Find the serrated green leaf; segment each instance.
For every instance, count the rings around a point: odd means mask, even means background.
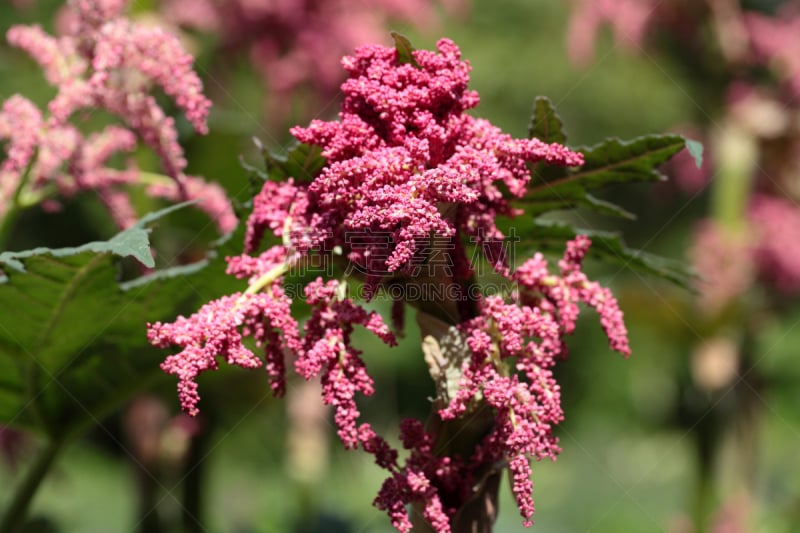
[[[565,132],[563,130],[563,122],[557,113],[553,104],[547,97],[539,96],[535,100],[528,132],[530,138],[536,138],[544,142],[553,143],[565,144],[567,139]]]
[[[415,68],[420,68],[419,64],[413,56],[413,52],[415,49],[408,38],[403,35],[393,31],[390,33],[394,41],[398,56],[398,62],[402,64],[412,64]]]
[[[167,379],[158,366],[164,357],[163,351],[150,347],[145,337],[145,323],[169,319],[230,288],[219,288],[219,283],[235,281],[225,274],[224,256],[235,252],[244,232],[241,228],[221,246],[215,255],[202,263],[164,270],[131,282],[119,284],[115,256],[140,255],[142,242],[150,255],[144,223],[156,221],[158,216],[151,216],[108,241],[75,248],[53,250],[43,249],[0,255],[7,278],[0,286],[0,423],[45,433],[52,439],[59,439],[104,416],[108,411],[160,377]],[[174,206],[161,212],[162,216],[180,206]]]
[[[589,197],[589,192],[614,183],[624,183],[658,181],[664,179],[657,168],[686,146],[686,141],[683,137],[674,135],[651,135],[633,139],[627,142],[612,138],[592,147],[576,149],[584,154],[585,164],[578,168],[555,167],[539,165],[534,168],[532,183],[524,200],[534,216],[556,209],[568,209],[576,207],[586,207],[607,215],[628,217],[629,213],[618,206]]]
[[[638,273],[657,276],[684,288],[691,289],[695,275],[684,263],[665,258],[639,250],[628,248],[619,233],[572,227],[568,224],[545,221],[534,221],[534,227],[527,236],[526,242],[534,245],[538,250],[545,251],[563,252],[564,243],[580,235],[587,235],[593,241],[587,255],[609,262]]]

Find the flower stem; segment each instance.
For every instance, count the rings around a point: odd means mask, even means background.
[[[714,219],[730,232],[734,234],[740,232],[745,223],[747,210],[747,204],[752,186],[753,177],[758,156],[758,149],[751,135],[732,125],[727,125],[718,132],[715,139],[714,147],[719,163],[718,178],[714,180],[713,185],[711,203],[711,212]]]
[[[17,219],[23,207],[20,204],[20,197],[23,196],[23,189],[25,189],[35,157],[33,157],[27,167],[20,179],[20,181],[15,190],[8,205],[8,209],[4,216],[0,218],[0,251],[4,251],[8,244],[8,240],[11,233],[14,228]]]
[[[256,294],[288,271],[288,265],[284,263],[273,268],[267,272],[250,284],[244,294],[247,295],[251,295]]]
[[[14,494],[13,498],[0,525],[0,533],[17,533],[24,525],[28,510],[35,494],[45,476],[63,447],[64,440],[56,439],[49,441],[28,471]]]
[[[138,175],[140,183],[146,185],[169,185],[176,184],[176,180],[165,175],[157,173],[143,171],[139,171]]]
[[[17,219],[21,211],[12,207],[0,221],[0,252],[4,251],[8,245],[9,238],[14,228]]]

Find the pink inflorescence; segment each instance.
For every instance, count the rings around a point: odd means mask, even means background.
[[[590,243],[588,238],[581,236],[568,243],[563,259],[559,263],[562,275],[551,275],[543,258],[538,253],[510,275],[520,285],[515,302],[507,303],[497,295],[483,300],[480,316],[462,324],[472,355],[464,369],[457,395],[439,414],[443,420],[454,419],[469,411],[479,396],[496,412],[494,428],[475,452],[470,464],[489,464],[507,461],[512,477],[512,488],[525,524],[529,525],[534,511],[529,458],[555,458],[560,450],[552,428],[564,419],[560,401],[560,388],[551,371],[558,359],[567,355],[563,336],[573,332],[578,313],[577,303],[583,302],[595,308],[598,312],[612,348],[626,356],[630,354],[626,331],[617,302],[609,290],[588,279],[581,271],[581,263]],[[513,368],[520,372],[525,379],[509,373],[509,360],[515,361]]]
[[[182,346],[183,351],[168,358],[161,366],[164,371],[179,378],[179,394],[182,406],[189,414],[196,415],[199,397],[195,380],[202,371],[217,369],[216,356],[222,356],[230,364],[248,368],[259,368],[263,363],[250,349],[244,346],[242,335],[253,337],[259,347],[264,349],[267,370],[269,374],[272,388],[276,395],[281,395],[285,389],[284,350],[296,350],[299,346],[297,324],[290,314],[290,301],[285,295],[279,284],[273,284],[269,291],[255,294],[234,294],[210,302],[189,318],[180,317],[172,324],[148,324],[148,340],[156,347]]]
[[[529,459],[554,458],[560,450],[552,429],[563,419],[559,388],[551,369],[566,352],[563,337],[574,330],[580,302],[597,309],[612,348],[627,356],[630,352],[621,312],[611,291],[588,279],[580,268],[591,241],[583,236],[568,243],[558,274],[550,274],[546,261],[538,254],[515,270],[495,248],[504,238],[495,218],[520,214],[511,201],[525,195],[531,176],[528,164],[582,165],[582,155],[558,144],[512,138],[488,122],[464,113],[478,104],[478,95],[468,89],[470,67],[452,41],[442,39],[434,51],[417,50],[404,62],[395,48],[365,46],[341,60],[350,77],[342,86],[344,100],[339,121],[318,121],[291,131],[302,142],[320,147],[327,162],[311,181],[300,175],[282,183],[266,182],[254,201],[245,236],[245,255],[229,258],[229,274],[248,279],[248,291],[209,303],[193,316],[149,327],[150,341],[158,346],[179,345],[183,351],[167,359],[163,368],[179,377],[179,391],[184,408],[195,414],[198,400],[195,379],[200,372],[216,368],[216,355],[247,368],[262,364],[242,343],[242,336],[253,335],[256,320],[263,326],[256,335],[270,339],[266,360],[277,393],[283,390],[280,349],[303,379],[321,378],[323,402],[333,406],[339,437],[347,448],[361,448],[374,456],[377,464],[390,472],[375,501],[400,532],[412,529],[406,506],[413,503],[436,532],[449,532],[454,516],[485,472],[504,464],[512,472],[514,493],[526,525],[534,512]],[[470,456],[443,455],[435,450],[436,434],[427,432],[420,421],[406,420],[401,427],[401,441],[409,453],[405,460],[367,423],[360,423],[356,395],[373,395],[375,387],[360,353],[351,343],[355,325],[366,328],[391,347],[396,340],[381,316],[360,306],[350,297],[345,280],[318,278],[306,284],[302,297],[312,310],[301,331],[289,320],[288,295],[281,289],[285,273],[310,264],[317,253],[346,263],[345,275],[364,282],[373,289],[395,283],[415,284],[414,267],[427,254],[432,236],[452,244],[453,253],[465,255],[463,240],[476,242],[498,272],[519,286],[510,302],[496,295],[478,301],[473,312],[463,312],[457,327],[466,340],[458,392],[437,410],[442,423],[464,416],[481,403],[488,404],[496,418],[490,431]],[[465,258],[446,275],[462,280],[471,274]]]
[[[616,299],[608,288],[603,287],[597,282],[589,280],[581,270],[582,261],[591,244],[590,238],[579,235],[575,240],[568,242],[565,254],[559,264],[561,276],[549,275],[545,259],[538,253],[519,267],[513,275],[520,288],[520,298],[522,302],[539,308],[556,316],[563,334],[569,334],[574,331],[578,312],[578,303],[584,303],[594,308],[600,316],[601,324],[609,340],[610,348],[626,356],[631,355],[622,313]]]
[[[36,198],[53,187],[64,198],[83,190],[94,190],[105,203],[119,225],[125,227],[135,222],[135,214],[125,193],[125,185],[140,183],[151,184],[150,194],[173,200],[200,199],[199,206],[213,218],[222,232],[230,232],[236,224],[236,218],[221,188],[184,174],[186,163],[173,118],[167,115],[157,102],[152,90],[159,88],[174,100],[198,133],[207,133],[206,121],[211,103],[202,93],[202,83],[192,68],[193,57],[184,51],[177,38],[161,29],[134,23],[123,16],[127,0],[71,0],[64,35],[50,36],[38,26],[13,26],[7,33],[8,43],[27,52],[41,67],[47,81],[58,90],[48,105],[49,116],[45,118],[30,102],[17,95],[7,101],[0,116],[0,137],[9,138],[8,158],[2,169],[5,177],[0,203],[7,207],[10,197],[7,190],[16,190],[27,170],[28,196]],[[145,180],[130,160],[126,169],[111,168],[108,161],[116,154],[132,154],[140,140],[158,155],[166,177],[154,184]],[[121,120],[125,126],[112,126],[85,137],[74,124],[86,116],[80,111],[105,110]]]
[[[434,451],[434,439],[425,429],[420,421],[413,419],[404,419],[400,426],[400,436],[404,449],[411,451],[402,468],[397,461],[398,453],[394,450],[365,423],[359,429],[359,436],[366,451],[374,455],[377,464],[390,471],[391,475],[384,482],[374,502],[375,506],[387,512],[394,527],[399,531],[406,533],[412,530],[412,524],[409,519],[406,505],[413,503],[422,505],[422,514],[437,533],[451,533],[450,521],[456,509],[446,507],[439,492],[446,491],[464,498],[469,487],[464,482],[463,463],[457,458],[437,456]]]
[[[351,346],[351,336],[355,325],[362,325],[390,346],[396,345],[394,337],[378,313],[367,311],[342,294],[339,282],[335,280],[324,282],[321,277],[305,286],[306,302],[312,306],[312,314],[304,326],[305,333],[302,350],[295,362],[295,370],[307,380],[322,374],[323,402],[334,407],[338,434],[347,448],[356,448],[360,444],[356,423],[360,414],[355,402],[355,393],[360,392],[367,396],[374,394],[373,379],[367,374],[365,365],[360,356],[360,351]]]

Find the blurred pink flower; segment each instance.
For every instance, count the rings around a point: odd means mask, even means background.
[[[756,57],[775,70],[781,80],[785,82],[796,100],[800,100],[800,10],[795,6],[789,5],[774,16],[763,15],[758,13],[746,13],[743,17]]]
[[[708,220],[698,225],[690,252],[690,258],[701,278],[698,282],[700,308],[711,314],[717,313],[746,292],[757,279],[787,295],[796,294],[800,289],[800,242],[796,239],[795,231],[800,225],[800,207],[790,200],[759,193],[751,199],[747,215],[747,223],[738,234],[722,229],[720,225]]]
[[[587,65],[592,59],[599,29],[606,23],[612,27],[617,45],[630,49],[637,49],[642,43],[645,32],[658,7],[659,2],[655,0],[574,0],[576,5],[569,21],[567,40],[568,55],[573,63],[580,65]]]
[[[797,237],[797,230],[800,226],[800,205],[791,200],[762,194],[757,194],[751,201],[748,215],[756,237],[753,252],[760,279],[786,295],[800,292],[800,241]]]
[[[755,281],[755,268],[752,255],[752,240],[749,235],[733,233],[725,230],[717,223],[711,220],[703,220],[696,227],[689,253],[690,260],[699,277],[697,281],[698,301],[701,310],[711,315],[716,314],[747,291]]]
[[[340,57],[363,43],[387,41],[389,20],[409,23],[423,29],[429,29],[437,23],[437,4],[441,4],[451,12],[466,9],[466,0],[370,0],[366,1],[332,0],[313,1],[305,0],[162,0],[162,12],[166,18],[177,25],[218,34],[222,50],[245,51],[269,90],[266,105],[269,120],[280,125],[286,118],[293,93],[309,87],[317,105],[323,108],[335,97],[343,77],[337,64]],[[309,114],[317,114],[313,107]]]
[[[198,133],[207,133],[206,120],[211,103],[202,93],[201,81],[192,69],[193,58],[183,50],[176,37],[159,29],[133,23],[122,15],[128,0],[70,0],[70,15],[64,24],[66,33],[57,37],[47,34],[38,26],[13,26],[6,35],[10,44],[27,52],[41,67],[47,81],[58,90],[48,106],[49,114],[46,118],[32,103],[17,94],[5,102],[0,116],[0,138],[9,139],[0,195],[0,209],[6,210],[21,186],[25,189],[20,201],[53,203],[54,189],[64,197],[86,190],[94,190],[106,204],[118,224],[126,228],[136,220],[123,186],[147,181],[131,161],[124,170],[109,167],[109,160],[117,153],[134,153],[140,140],[158,155],[164,172],[171,179],[162,179],[152,192],[173,200],[198,198],[224,234],[233,229],[236,219],[220,187],[183,175],[186,163],[173,118],[166,115],[151,92],[158,87],[174,100]],[[79,111],[107,110],[126,126],[113,125],[86,137],[73,123],[85,118]]]

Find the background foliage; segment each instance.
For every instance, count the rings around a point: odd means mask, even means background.
[[[689,388],[688,353],[707,334],[692,318],[689,294],[632,269],[597,266],[598,280],[611,286],[620,298],[629,325],[633,355],[627,362],[608,353],[600,329],[588,324],[582,336],[571,339],[571,360],[559,369],[567,418],[558,431],[565,449],[557,462],[535,465],[536,531],[682,531],[698,503],[696,433],[713,429],[738,408],[731,393],[697,397]],[[710,112],[714,96],[692,72],[681,70],[670,57],[644,53],[634,56],[617,49],[608,35],[603,35],[593,64],[585,69],[569,66],[564,43],[567,12],[565,3],[542,0],[474,0],[468,14],[447,18],[435,34],[398,26],[420,48],[431,48],[439,34],[453,38],[473,65],[473,86],[483,97],[477,112],[515,136],[525,136],[535,96],[548,96],[558,108],[573,146],[594,144],[609,136],[628,138],[665,130]],[[345,453],[332,438],[328,474],[313,483],[299,482],[285,470],[286,444],[281,429],[285,424],[284,405],[270,398],[264,374],[224,370],[202,381],[206,422],[214,427],[204,461],[210,531],[284,532],[289,530],[374,532],[393,531],[381,513],[368,504],[384,477],[366,455]],[[800,305],[789,301],[780,314],[768,317],[754,351],[761,375],[772,384],[758,398],[765,408],[759,432],[756,519],[759,531],[790,531],[800,520],[800,460],[795,450],[800,437],[800,358]],[[40,531],[131,531],[138,520],[132,493],[136,471],[120,437],[123,422],[118,414],[98,425],[80,445],[69,448],[34,504],[33,515],[42,519]],[[247,175],[232,153],[255,161],[252,135],[277,148],[288,141],[286,131],[265,120],[261,84],[244,57],[221,58],[210,54],[202,37],[189,37],[209,95],[214,102],[208,137],[187,137],[188,170],[221,182],[231,197],[244,201],[252,194]],[[588,210],[579,210],[571,221],[594,230],[623,229],[629,245],[669,257],[683,257],[694,220],[707,209],[708,197],[703,191],[691,197],[680,196],[669,183],[652,188],[645,184],[602,193],[640,217],[635,222],[600,216]],[[370,337],[359,339],[382,396],[364,401],[364,416],[390,434],[399,412],[425,415],[433,385],[417,378],[425,372],[412,320],[399,350],[385,351]],[[39,246],[61,247],[108,239],[116,233],[95,200],[87,196],[68,204],[62,214],[25,213],[8,247],[14,251]],[[176,257],[197,259],[216,234],[203,215],[184,210],[170,215],[175,233],[153,233],[161,251],[157,261],[167,265]],[[21,53],[0,46],[0,99],[19,91],[42,103],[50,96],[36,67]],[[41,1],[28,11],[18,12],[7,3],[0,4],[0,33],[19,21],[50,21],[57,2]],[[180,513],[172,495],[181,490],[182,471],[167,471],[159,481],[160,510],[166,517]],[[336,107],[333,102],[314,109],[293,108],[291,120],[303,122],[312,117],[328,118]],[[501,513],[497,531],[523,531],[515,512]],[[735,477],[730,458],[724,457],[717,473],[722,483]],[[176,412],[171,379],[155,384]],[[0,466],[0,486],[10,486],[18,471]],[[4,328],[18,329],[17,318],[5,312],[0,321]],[[145,196],[137,198],[143,213],[160,206]],[[135,2],[135,10],[146,16],[150,2]],[[314,516],[312,524],[300,522],[303,515]],[[509,510],[514,505],[506,498],[500,506]],[[723,493],[714,506],[726,504]],[[201,293],[212,290],[197,283]]]

